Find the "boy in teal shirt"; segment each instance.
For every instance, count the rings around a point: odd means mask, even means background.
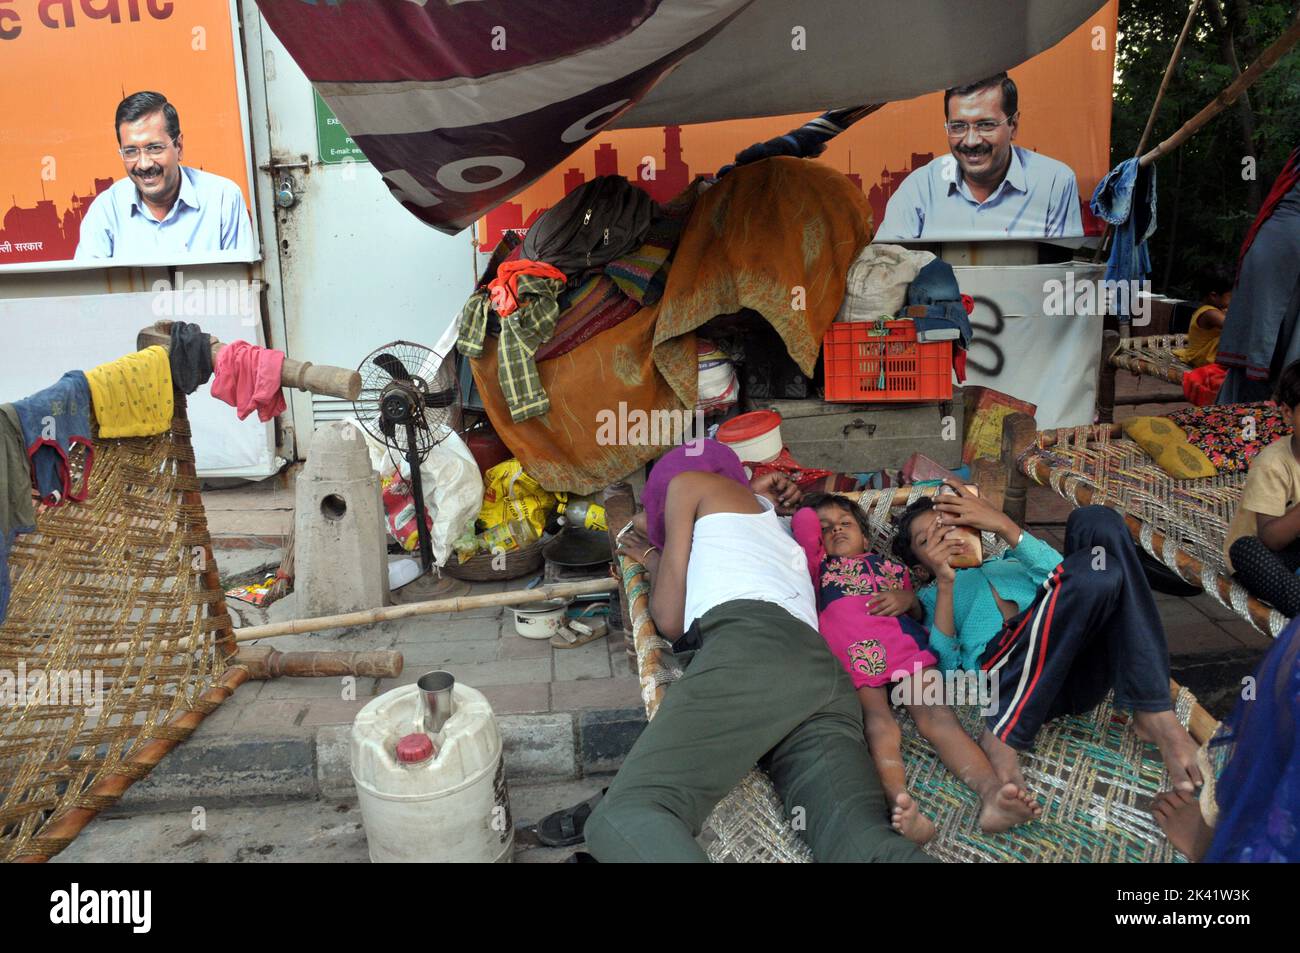
[[[893,545],[894,555],[912,568],[914,577],[933,580],[917,593],[930,627],[930,644],[945,670],[982,671],[996,690],[996,713],[989,715],[981,744],[1003,781],[1024,785],[1016,751],[1031,749],[1040,725],[1054,717],[1093,709],[1113,688],[1116,707],[1133,710],[1137,735],[1158,746],[1175,789],[1191,793],[1203,781],[1195,762],[1197,746],[1174,715],[1169,688],[1169,659],[1163,628],[1134,545],[1122,517],[1104,506],[1076,508],[1067,522],[1065,557],[963,486],[953,483],[954,494],[914,502],[901,517]],[[958,526],[996,534],[1008,543],[1005,555],[972,568],[954,569],[949,562],[964,551]]]

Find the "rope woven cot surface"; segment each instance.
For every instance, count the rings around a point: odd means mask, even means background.
[[[1000,835],[984,835],[978,828],[979,800],[975,793],[950,774],[904,712],[899,714],[908,787],[936,826],[936,836],[924,849],[944,861],[1035,861],[1166,862],[1179,859],[1149,814],[1150,798],[1170,785],[1155,748],[1143,744],[1131,730],[1129,715],[1112,710],[1109,699],[1092,712],[1051,722],[1041,731],[1034,752],[1021,758],[1028,785],[1044,806],[1043,818]],[[707,824],[714,837],[707,849],[715,862],[811,862],[811,850],[799,836],[768,776],[756,767],[715,808]],[[670,683],[683,674],[668,642],[659,636],[649,615],[649,584],[641,564],[619,556],[633,627],[643,700],[652,719]],[[873,550],[885,551],[892,535],[893,489],[863,494],[859,504],[868,515]],[[983,730],[978,707],[958,707],[960,720],[974,738]],[[1186,726],[1195,699],[1183,688],[1174,706],[1180,721]],[[986,534],[985,544],[993,554],[992,539]],[[908,502],[922,494],[915,488]]]
[[[1048,486],[1061,497],[1079,507],[1079,488],[1087,487],[1093,504],[1108,505],[1142,524],[1138,542],[1151,555],[1192,583],[1198,585],[1220,602],[1251,622],[1249,593],[1230,577],[1222,552],[1227,530],[1239,503],[1247,475],[1246,471],[1224,472],[1213,477],[1185,480],[1175,479],[1157,465],[1137,443],[1117,434],[1112,426],[1098,425],[1041,432],[1017,463],[1025,474],[1041,483],[1040,470],[1046,470]],[[1288,620],[1275,610],[1268,610],[1268,633],[1276,637]],[[1200,565],[1199,575],[1191,575],[1179,566],[1179,553],[1193,557]],[[1156,533],[1164,537],[1162,545],[1155,546]],[[1228,591],[1227,599],[1220,593],[1220,581]]]
[[[1177,358],[1173,353],[1174,349],[1186,347],[1187,335],[1158,335],[1121,340],[1118,347],[1109,359],[1112,366],[1145,376],[1156,377],[1178,383],[1191,367]]]
[[[88,500],[51,508],[38,515],[36,532],[17,537],[8,562],[13,593],[0,635],[0,672],[11,675],[12,702],[0,706],[0,860],[49,857],[72,840],[45,833],[71,812],[100,811],[117,799],[94,791],[95,784],[115,775],[137,780],[147,774],[153,762],[138,755],[150,741],[180,741],[194,729],[175,726],[176,717],[188,712],[210,713],[219,703],[200,697],[222,677],[227,663],[215,640],[230,632],[211,554],[182,397],[178,394],[172,431],[154,437],[96,441]],[[177,650],[181,638],[192,638],[200,649]]]

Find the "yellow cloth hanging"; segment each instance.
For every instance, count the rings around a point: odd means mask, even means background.
[[[174,411],[173,385],[168,353],[165,348],[155,345],[86,371],[100,438],[118,438],[154,435],[170,430]]]

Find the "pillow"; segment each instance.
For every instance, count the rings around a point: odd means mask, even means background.
[[[1189,443],[1183,430],[1164,417],[1139,417],[1122,422],[1123,433],[1138,444],[1169,475],[1177,479],[1191,479],[1218,475],[1216,469],[1204,453]]]

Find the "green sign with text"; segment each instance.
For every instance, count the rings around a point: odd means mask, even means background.
[[[327,164],[337,164],[349,161],[360,162],[368,161],[332,111],[319,94],[313,91],[319,156],[321,162]]]

